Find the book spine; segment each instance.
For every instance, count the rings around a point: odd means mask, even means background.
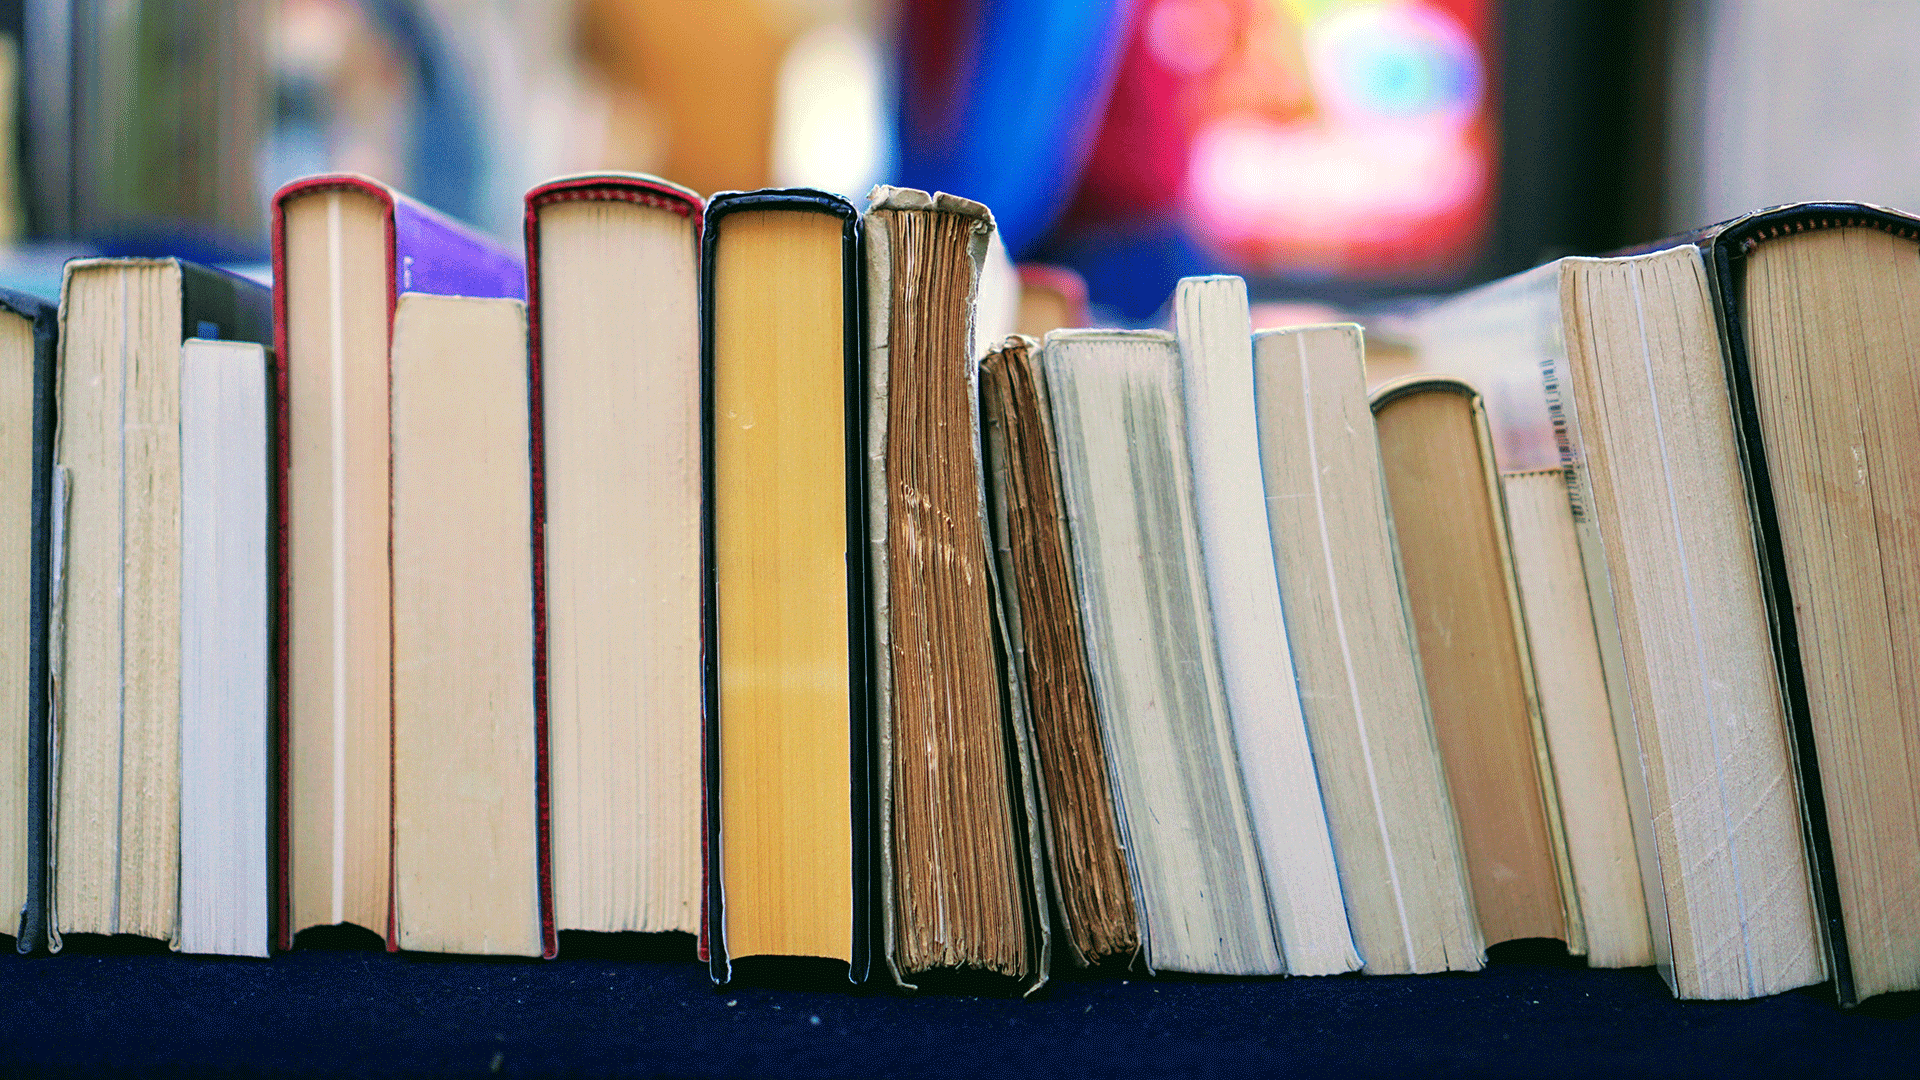
[[[552,853],[548,674],[546,510],[543,385],[537,316],[529,304],[527,354],[527,388],[530,495],[530,520],[533,651],[532,657],[534,704],[537,885],[543,959],[555,959],[558,951],[553,882]],[[537,274],[533,253],[536,235],[529,225],[528,274]],[[537,289],[526,290],[537,296]]]
[[[270,832],[269,899],[270,941],[273,949],[291,950],[294,938],[291,925],[290,634],[289,482],[291,461],[285,238],[285,191],[275,196],[270,210],[273,338],[269,375],[271,435],[269,530],[270,557],[269,662],[269,808]]]
[[[725,207],[711,205],[701,239],[702,247],[699,265],[701,506],[700,513],[700,668],[702,707],[701,817],[702,823],[702,907],[698,951],[715,986],[727,984],[731,974],[724,942],[725,923],[720,822],[719,697],[716,657],[717,603],[713,509],[715,486],[713,401],[715,391],[713,365],[715,224]]]
[[[28,684],[27,863],[27,895],[16,932],[16,947],[22,955],[37,950],[45,937],[48,911],[50,818],[48,800],[49,774],[49,609],[51,602],[51,561],[53,494],[53,444],[56,422],[55,370],[57,319],[52,306],[42,305],[33,318],[34,342],[32,460]]]

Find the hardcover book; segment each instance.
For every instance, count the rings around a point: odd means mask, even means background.
[[[1371,399],[1413,631],[1483,940],[1491,943],[1524,938],[1559,938],[1576,954],[1586,951],[1565,853],[1559,810],[1534,683],[1533,659],[1520,606],[1502,495],[1480,396],[1462,381],[1440,377],[1418,377],[1380,387]]]
[[[525,225],[529,281],[529,361],[543,441],[534,467],[535,571],[544,618],[536,648],[545,676],[550,755],[550,805],[556,921],[559,929],[696,933],[700,926],[700,391],[698,262],[704,201],[687,189],[638,174],[599,173],[555,179],[527,192]]]
[[[275,638],[275,943],[289,949],[297,931],[348,922],[383,935],[394,948],[391,777],[392,709],[389,343],[396,306],[402,293],[525,299],[525,278],[520,256],[376,181],[346,173],[294,180],[274,196],[272,216],[277,410]]]
[[[715,982],[730,980],[733,964],[748,957],[824,957],[845,963],[851,981],[864,982],[872,961],[876,930],[866,544],[864,262],[859,213],[841,197],[803,188],[717,194],[708,204],[702,254],[702,667],[705,732],[705,953]]]
[[[0,910],[15,913],[1,929],[13,936],[19,953],[32,953],[45,942],[48,895],[48,613],[53,511],[57,310],[54,304],[21,293],[0,289],[0,497],[8,501],[0,521],[0,643],[5,669],[0,671],[0,819]]]
[[[1912,271],[1920,245],[1920,218],[1884,208],[1842,203],[1776,206],[1708,230],[1696,241],[1711,273],[1748,497],[1756,524],[1767,611],[1792,737],[1806,835],[1829,970],[1842,1005],[1891,991],[1920,989],[1920,774],[1920,710],[1913,681],[1920,630],[1912,614],[1920,605],[1920,539],[1910,526],[1920,482],[1920,445],[1913,422],[1920,382],[1920,285]]]

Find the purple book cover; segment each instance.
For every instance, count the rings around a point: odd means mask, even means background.
[[[274,945],[283,950],[293,946],[290,898],[290,650],[289,475],[291,463],[290,362],[287,328],[285,209],[289,201],[314,192],[343,189],[372,196],[385,208],[387,248],[391,259],[386,291],[389,331],[399,295],[405,292],[526,300],[526,275],[521,254],[375,180],[355,174],[322,174],[295,180],[279,190],[273,198],[272,233],[274,336],[275,450],[273,556],[272,718],[275,759],[272,769],[274,811],[272,920]],[[538,840],[544,951],[549,958],[557,950],[552,917],[549,837],[542,820]],[[544,730],[536,730],[536,768],[543,786],[546,754]],[[390,952],[397,949],[397,931],[390,891],[388,925],[383,929]]]
[[[409,292],[475,297],[526,299],[526,277],[522,257],[435,210],[398,193],[391,193],[395,294]]]

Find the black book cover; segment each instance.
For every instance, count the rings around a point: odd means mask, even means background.
[[[44,944],[47,905],[48,865],[48,629],[52,511],[52,467],[55,409],[54,376],[58,319],[56,305],[26,294],[0,289],[0,307],[33,323],[33,387],[28,657],[27,818],[27,898],[13,929],[20,954],[35,952]]]
[[[242,276],[179,259],[182,284],[183,340],[189,338],[260,343],[270,353],[273,348],[271,289],[267,286]]]
[[[703,709],[703,892],[701,950],[715,984],[725,984],[732,975],[724,931],[725,900],[722,869],[719,670],[713,515],[714,493],[714,259],[720,222],[734,212],[754,209],[826,213],[842,222],[843,370],[846,478],[849,681],[850,686],[849,751],[853,788],[851,804],[853,926],[849,979],[856,984],[865,982],[872,967],[878,924],[873,758],[874,721],[870,691],[866,492],[865,488],[866,370],[864,279],[865,263],[860,214],[848,200],[826,192],[800,188],[718,193],[708,201],[702,238],[700,283],[702,508],[701,517],[701,666]]]

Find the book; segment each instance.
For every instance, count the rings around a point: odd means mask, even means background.
[[[1364,383],[1360,328],[1350,324],[1257,332],[1253,337],[1253,387],[1271,551],[1282,596],[1304,720],[1323,796],[1354,942],[1370,975],[1480,969],[1484,951],[1405,600],[1375,428]]]
[[[1613,708],[1598,643],[1588,585],[1562,469],[1503,473],[1501,480],[1519,595],[1532,656],[1535,685],[1555,784],[1579,919],[1577,926],[1588,965],[1597,969],[1652,966],[1652,945]],[[1630,708],[1618,713],[1631,723]]]
[[[0,813],[0,911],[14,913],[0,929],[11,934],[19,953],[32,953],[45,943],[47,895],[48,675],[48,608],[52,550],[57,310],[53,304],[22,293],[0,289],[0,491],[10,507],[0,518],[0,631],[0,656],[7,657],[0,679]]]
[[[1914,700],[1915,611],[1920,542],[1908,525],[1917,478],[1912,422],[1920,345],[1910,329],[1920,298],[1910,272],[1920,241],[1920,218],[1871,206],[1814,204],[1767,210],[1721,227],[1702,246],[1711,256],[1717,305],[1774,641],[1790,721],[1828,969],[1842,1005],[1891,991],[1920,989],[1920,855],[1920,711]]]
[[[1055,432],[1086,651],[1137,890],[1136,909],[1149,968],[1211,974],[1279,974],[1285,971],[1241,775],[1216,646],[1189,464],[1178,345],[1172,335],[1161,331],[1055,331],[1043,344],[1043,369]]]
[[[866,467],[868,509],[873,697],[877,730],[881,911],[885,959],[895,981],[904,986],[935,970],[968,969],[1013,977],[1033,990],[1045,983],[1050,965],[1037,806],[1020,702],[1010,701],[997,590],[993,587],[976,409],[975,318],[986,319],[983,266],[988,263],[994,220],[983,205],[951,196],[882,186],[874,188],[864,218],[868,333]]]
[[[525,278],[520,257],[379,182],[345,173],[297,179],[277,192],[272,203],[276,379],[280,410],[275,502],[279,577],[274,585],[276,755],[275,943],[290,949],[295,934],[309,927],[350,923],[392,939],[392,698],[389,432],[391,328],[402,293],[525,298]]]
[[[1112,779],[1111,762],[1096,706],[1076,594],[1055,439],[1038,346],[1030,337],[1010,336],[981,360],[979,382],[982,443],[992,540],[1007,631],[1008,651],[1032,744],[1049,888],[1069,955],[1080,967],[1137,955],[1142,941],[1129,859]]]
[[[601,173],[558,178],[526,194],[529,345],[544,443],[535,467],[536,572],[543,581],[546,640],[534,646],[546,662],[555,912],[559,929],[697,933],[700,922],[700,662],[699,243],[704,201],[684,188],[642,175]]]
[[[1422,377],[1378,388],[1372,396],[1383,471],[1429,705],[1457,821],[1481,934],[1489,944],[1523,938],[1559,938],[1575,953],[1585,951],[1576,898],[1572,893],[1558,806],[1533,679],[1533,659],[1522,621],[1504,506],[1479,393],[1460,380]]]
[[[1656,958],[1680,997],[1755,997],[1824,978],[1794,796],[1785,704],[1773,665],[1763,588],[1704,264],[1691,247],[1643,259],[1561,264],[1558,289],[1567,363],[1548,374],[1568,387],[1558,402],[1579,515],[1594,517],[1596,540],[1604,555],[1653,807],[1652,841],[1666,895],[1664,928],[1656,924]],[[1698,793],[1713,794],[1703,812],[1691,810]]]
[[[714,195],[708,205],[702,252],[702,656],[705,729],[705,950],[715,982],[725,983],[742,957],[821,956],[846,963],[851,981],[864,982],[871,964],[875,931],[866,557],[864,273],[859,214],[843,198],[804,188]]]
[[[264,344],[271,334],[270,296],[264,285],[174,259],[94,259],[69,262],[62,287],[57,383],[60,414],[54,464],[67,498],[54,500],[62,548],[51,584],[51,742],[49,947],[57,952],[68,934],[126,934],[173,940],[179,932],[182,662],[182,342],[189,338]]]
[[[1273,555],[1261,467],[1249,312],[1245,284],[1235,276],[1182,279],[1173,296],[1174,331],[1179,349],[1194,504],[1221,677],[1276,934],[1290,974],[1336,974],[1360,968],[1346,914],[1327,821],[1306,732]]]
[[[524,305],[519,300],[402,293],[395,312],[392,344],[393,926],[389,949],[551,957],[557,951],[544,814],[545,710],[541,704],[537,624],[542,617],[534,560],[532,449],[539,445],[537,420],[532,419]]]
[[[1684,242],[1655,254],[1608,260],[1563,260],[1456,297],[1424,317],[1418,335],[1424,362],[1464,373],[1470,356],[1478,379],[1504,389],[1489,405],[1503,469],[1516,473],[1543,458],[1561,467],[1614,721],[1655,965],[1682,998],[1747,998],[1773,993],[1826,978],[1818,941],[1808,855],[1801,836],[1785,698],[1775,663],[1757,548],[1705,259]]]
[[[265,957],[269,951],[268,810],[269,772],[269,593],[270,389],[265,348],[256,343],[189,339],[181,345],[179,425],[180,460],[180,540],[179,929],[176,943],[181,952]]]

